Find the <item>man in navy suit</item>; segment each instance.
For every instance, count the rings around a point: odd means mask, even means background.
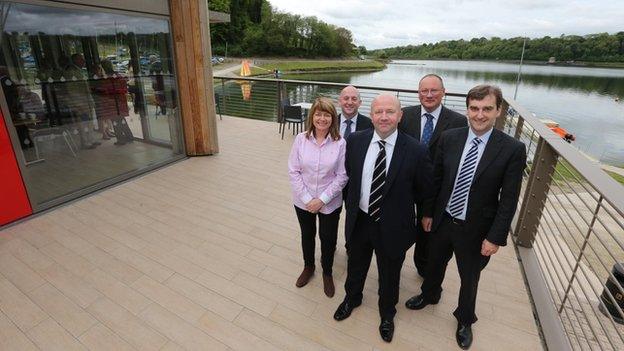
[[[341,112],[339,115],[339,130],[341,137],[347,139],[352,132],[368,129],[373,127],[370,118],[358,112],[358,110],[362,102],[360,96],[358,89],[350,85],[342,89],[338,99],[341,108]]]
[[[411,106],[403,108],[403,117],[399,125],[399,130],[403,131],[420,141],[427,146],[430,154],[430,158],[434,160],[438,141],[442,132],[450,129],[464,127],[468,126],[466,116],[447,108],[441,104],[445,94],[445,90],[442,78],[435,74],[427,74],[419,80],[418,94],[421,105],[415,106]],[[416,230],[416,242],[414,248],[414,263],[418,273],[422,276],[424,276],[427,259],[427,246],[429,235],[422,230],[422,226],[417,225]],[[418,221],[420,222],[422,218],[422,210],[418,209],[417,214]],[[416,206],[421,207],[421,203]]]
[[[372,257],[373,251],[376,256],[379,280],[379,297],[378,304],[381,321],[379,329],[382,339],[388,343],[392,340],[394,329],[393,320],[399,295],[400,272],[405,257],[405,253],[414,242],[415,222],[414,203],[431,198],[429,191],[432,185],[431,174],[431,164],[426,147],[410,136],[397,130],[397,126],[402,116],[399,99],[392,95],[380,95],[373,100],[371,107],[372,122],[375,128],[353,133],[348,139],[345,164],[350,183],[345,201],[346,209],[345,233],[348,258],[345,288],[346,296],[334,314],[334,319],[339,321],[349,317],[353,309],[361,304],[365,281]]]
[[[424,231],[430,231],[429,258],[420,294],[409,299],[406,303],[406,307],[417,310],[438,302],[442,291],[442,285],[448,261],[455,255],[461,281],[458,306],[454,313],[458,323],[456,334],[457,343],[463,349],[469,349],[473,339],[471,325],[477,321],[475,306],[480,273],[500,247],[506,245],[507,237],[517,205],[526,159],[526,151],[523,143],[494,128],[496,118],[501,114],[502,92],[497,86],[481,85],[471,89],[466,98],[469,127],[449,130],[441,135],[434,163],[434,185],[435,197],[433,209],[433,219],[427,217],[423,218]]]

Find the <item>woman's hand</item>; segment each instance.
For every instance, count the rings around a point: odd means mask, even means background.
[[[315,198],[306,204],[306,208],[309,212],[314,213],[318,213],[321,208],[322,208],[324,204],[320,199],[316,198]]]

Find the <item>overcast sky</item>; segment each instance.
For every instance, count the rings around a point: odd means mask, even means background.
[[[355,45],[363,45],[370,49],[375,49],[402,45],[431,43],[443,40],[465,39],[496,36],[503,38],[526,36],[532,38],[565,34],[587,34],[603,32],[615,33],[624,30],[624,0],[433,0],[429,1],[417,0],[318,0],[311,1],[293,0],[269,0],[273,7],[285,12],[307,16],[314,16],[328,23],[347,28],[353,33]]]

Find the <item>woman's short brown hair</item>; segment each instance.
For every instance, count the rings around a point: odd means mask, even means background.
[[[339,122],[336,109],[331,99],[323,97],[320,97],[315,100],[310,109],[306,122],[306,137],[308,137],[315,132],[315,128],[313,122],[313,118],[314,114],[318,111],[325,112],[329,113],[332,117],[332,121],[331,125],[329,129],[329,133],[333,141],[340,139],[339,128]]]

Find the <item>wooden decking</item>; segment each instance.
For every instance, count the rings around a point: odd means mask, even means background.
[[[343,297],[346,258],[341,224],[334,268],[337,295],[330,300],[323,294],[319,272],[307,287],[298,289],[293,285],[302,267],[298,226],[291,203],[286,164],[292,136],[280,141],[276,124],[224,116],[218,124],[221,153],[215,156],[188,159],[54,210],[0,232],[0,350],[182,350],[458,350],[454,338],[456,323],[451,313],[456,304],[459,280],[454,264],[449,267],[440,304],[417,311],[407,310],[403,304],[406,299],[418,293],[421,281],[408,258],[403,269],[394,342],[384,343],[378,335],[377,293],[377,274],[374,263],[369,273],[363,304],[345,321],[335,322],[331,316]],[[472,350],[537,350],[542,348],[514,250],[509,245],[493,258],[482,276],[477,306],[479,321],[474,327],[475,339]]]

